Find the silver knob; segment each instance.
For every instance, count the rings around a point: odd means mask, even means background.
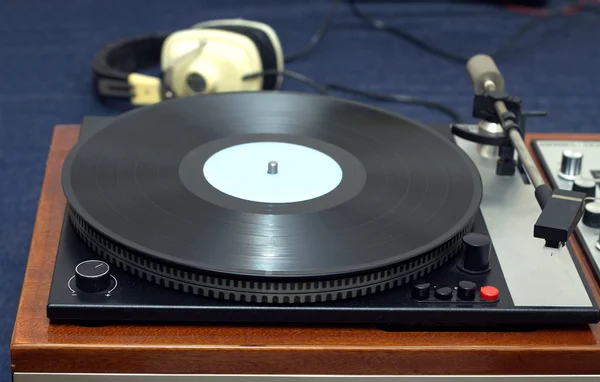
[[[586,204],[584,208],[584,214],[582,220],[583,224],[589,227],[594,228],[600,228],[600,202],[592,202]]]
[[[570,150],[565,150],[562,154],[562,158],[560,171],[559,176],[564,179],[569,180],[573,180],[581,173],[583,153]]]
[[[572,191],[582,192],[582,193],[586,194],[586,197],[594,198],[596,195],[596,182],[593,178],[587,177],[577,177],[573,182]]]

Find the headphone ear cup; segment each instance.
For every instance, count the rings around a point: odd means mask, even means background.
[[[259,53],[262,62],[263,70],[283,70],[283,55],[279,41],[275,32],[266,24],[238,19],[231,20],[216,20],[195,25],[194,28],[218,29],[241,34],[249,38],[255,45]],[[281,84],[281,76],[273,75],[267,75],[263,77],[263,90],[269,90],[278,89]]]
[[[193,94],[238,91],[259,91],[264,89],[264,78],[243,79],[246,75],[259,72],[264,70],[260,53],[255,43],[248,37],[243,34],[214,28],[193,28],[175,32],[167,37],[162,47],[161,56],[161,66],[164,84],[178,97],[188,96]],[[194,73],[202,77],[203,86],[198,86],[200,82],[188,77]]]

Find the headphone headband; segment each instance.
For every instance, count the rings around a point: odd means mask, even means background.
[[[161,50],[163,44],[168,35],[148,35],[125,39],[107,45],[96,54],[92,66],[96,91],[100,96],[126,98],[130,99],[136,96],[135,85],[131,83],[131,75],[140,70],[156,65],[160,62]]]

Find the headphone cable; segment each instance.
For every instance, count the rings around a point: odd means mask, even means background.
[[[360,10],[356,4],[355,0],[346,0],[352,14],[356,17],[377,30],[383,31],[405,40],[422,49],[434,55],[455,63],[466,64],[468,59],[454,53],[445,51],[430,44],[408,32],[396,27],[390,26],[382,20],[373,17]]]
[[[339,5],[342,0],[332,0],[329,11],[320,26],[310,39],[306,45],[296,52],[289,55],[285,56],[284,60],[286,64],[296,61],[310,54],[321,41],[329,29],[331,25],[334,16]]]
[[[431,54],[450,62],[461,64],[465,65],[469,58],[437,47],[414,35],[409,32],[394,26],[392,26],[380,19],[375,18],[362,11],[357,5],[355,0],[346,0],[352,14],[373,28],[387,33],[400,38]],[[590,7],[582,7],[588,0],[575,0],[564,6],[550,9],[537,17],[533,16],[533,18],[520,27],[499,47],[489,55],[494,58],[504,55],[519,39],[532,29],[543,21],[556,16],[567,16],[575,14],[581,9],[591,11],[598,11]]]
[[[454,123],[463,123],[463,120],[459,113],[450,107],[438,102],[432,101],[422,98],[413,96],[397,94],[385,94],[361,90],[354,88],[336,84],[330,84],[325,87],[329,90],[338,91],[359,96],[363,98],[387,102],[394,102],[404,104],[419,105],[427,108],[436,110],[450,117]]]
[[[273,75],[286,77],[291,78],[303,83],[314,90],[320,94],[324,95],[328,95],[328,91],[327,88],[320,85],[315,81],[308,77],[295,71],[287,70],[268,69],[260,72],[251,73],[243,76],[241,80],[247,80],[259,77],[271,76]]]
[[[243,80],[248,80],[254,78],[274,75],[288,77],[303,83],[317,92],[322,95],[329,95],[329,90],[338,91],[343,93],[352,94],[367,99],[371,99],[376,101],[393,102],[404,104],[418,105],[441,112],[450,117],[453,122],[462,124],[463,120],[459,113],[448,106],[438,102],[432,101],[422,98],[407,95],[393,94],[386,94],[366,91],[338,84],[330,84],[323,86],[307,76],[291,70],[280,70],[272,69],[248,74],[242,77]]]

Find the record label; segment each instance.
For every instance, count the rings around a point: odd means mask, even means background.
[[[203,168],[204,176],[211,186],[228,195],[249,201],[264,203],[291,203],[304,201],[320,197],[334,190],[342,181],[343,171],[339,164],[332,158],[326,154],[312,148],[300,145],[283,142],[254,142],[229,147],[215,153],[207,160]]]

